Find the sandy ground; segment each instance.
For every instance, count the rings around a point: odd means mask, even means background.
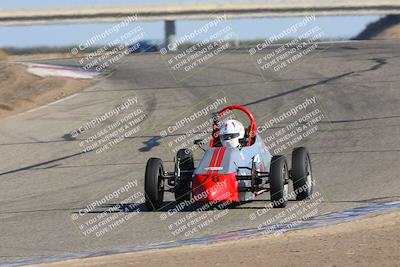
[[[52,77],[43,78],[35,76],[27,72],[25,66],[6,63],[4,64],[0,64],[0,118],[15,114],[24,111],[46,104],[75,93],[91,84],[93,81],[67,79]]]
[[[400,24],[399,24],[397,25],[396,25],[384,30],[372,39],[380,40],[378,39],[385,40],[396,39],[400,39]]]
[[[3,61],[8,61],[9,60],[9,56],[3,51],[0,49],[0,60]]]
[[[238,241],[232,241],[207,245],[195,245],[171,249],[157,250],[135,253],[130,253],[68,261],[42,265],[51,267],[74,266],[186,266],[239,266],[243,265],[250,266],[400,266],[400,210],[392,213],[367,218],[357,221],[319,228],[295,231],[275,236],[271,235]]]

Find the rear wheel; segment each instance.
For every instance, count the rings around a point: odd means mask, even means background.
[[[311,162],[309,154],[308,149],[304,147],[298,147],[293,150],[292,155],[292,177],[294,190],[296,194],[296,200],[303,200],[311,196],[313,189],[313,185],[314,183],[312,175]]]
[[[284,156],[274,156],[271,161],[270,174],[270,193],[272,204],[274,208],[282,208],[286,207],[288,198],[288,188],[289,190],[288,181],[289,178],[287,161]]]
[[[161,159],[157,158],[150,158],[147,163],[146,167],[145,178],[145,193],[146,205],[149,210],[155,211],[161,208],[163,204],[164,190],[164,182],[162,178],[163,170],[163,163]]]
[[[174,185],[175,198],[177,202],[181,202],[185,200],[190,200],[191,196],[191,187],[192,173],[190,172],[194,170],[194,163],[193,154],[191,150],[187,149],[180,149],[177,154],[177,161],[179,162],[180,176],[175,178],[175,187]],[[185,171],[190,171],[188,172]]]

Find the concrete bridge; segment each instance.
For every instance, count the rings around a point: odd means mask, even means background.
[[[268,0],[261,3],[251,2],[253,3],[210,3],[206,4],[192,3],[185,3],[177,5],[160,4],[158,5],[133,5],[129,6],[125,5],[108,7],[104,7],[44,9],[40,9],[0,10],[0,26],[54,24],[87,23],[96,23],[115,22],[120,21],[129,16],[136,15],[138,21],[165,21],[165,29],[166,43],[170,43],[174,39],[175,33],[175,20],[194,20],[211,19],[224,14],[228,19],[249,18],[302,16],[313,14],[318,16],[341,15],[397,14],[400,14],[400,1],[396,0],[368,0],[360,1],[338,0],[326,0],[322,1],[310,0],[290,0],[283,2],[279,0]]]

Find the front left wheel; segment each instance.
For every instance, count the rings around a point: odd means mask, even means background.
[[[147,163],[146,167],[145,176],[145,203],[149,211],[155,211],[161,208],[163,204],[164,190],[164,180],[162,179],[163,169],[163,161],[159,158],[150,158]]]

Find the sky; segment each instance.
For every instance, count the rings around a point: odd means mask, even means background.
[[[0,47],[14,46],[19,47],[46,46],[55,46],[74,45],[83,42],[95,34],[101,33],[115,24],[86,24],[26,26],[20,26],[0,27]],[[301,17],[283,18],[243,19],[230,20],[227,22],[241,40],[247,40],[264,39],[271,35],[281,32],[302,19]],[[365,28],[368,23],[375,21],[381,17],[373,14],[368,16],[343,16],[317,17],[314,23],[323,30],[325,39],[345,39],[352,38]],[[43,8],[81,6],[95,6],[101,5],[105,6],[133,4],[153,4],[164,3],[167,1],[151,0],[84,0],[56,0],[14,0],[12,1],[0,1],[0,9]],[[141,26],[145,33],[145,39],[164,40],[164,24],[161,20],[160,22],[148,22],[132,23],[132,27]],[[176,21],[177,37],[181,36],[194,30],[204,25],[207,21],[188,21]],[[206,1],[186,1],[172,0],[167,3],[210,2],[243,2],[243,0],[233,1],[218,1],[214,0]],[[106,43],[115,37],[110,36],[111,39],[105,39],[101,42]],[[287,37],[296,37],[295,33]],[[248,2],[258,2],[256,1],[251,1],[245,0]]]

